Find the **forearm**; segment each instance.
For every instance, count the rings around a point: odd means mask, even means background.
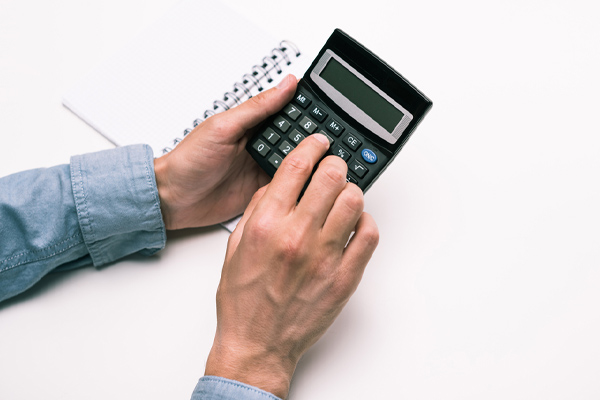
[[[139,145],[73,157],[70,165],[27,171],[2,178],[0,184],[0,301],[25,291],[48,273],[57,269],[69,269],[91,264],[99,266],[136,252],[150,254],[164,247],[165,235],[154,177],[151,151],[145,146]]]
[[[259,388],[237,381],[215,376],[204,376],[199,381],[192,395],[191,400],[280,400],[280,398]]]

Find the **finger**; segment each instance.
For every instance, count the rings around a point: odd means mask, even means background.
[[[228,254],[227,256],[228,258],[234,253],[229,251],[230,249],[233,250],[237,247],[241,238],[246,224],[249,219],[254,211],[256,206],[264,195],[266,191],[268,185],[262,187],[255,193],[243,214],[242,218],[240,220],[231,234],[229,238],[228,245]]]
[[[305,139],[292,151],[286,156],[274,176],[265,195],[268,200],[269,206],[281,211],[287,213],[294,209],[300,194],[316,165],[325,153],[329,147],[329,142],[326,136],[319,134],[313,134]]]
[[[297,81],[293,75],[287,75],[277,86],[249,99],[240,105],[231,109],[226,112],[218,115],[228,120],[233,131],[238,133],[238,138],[242,136],[247,130],[256,126],[270,116],[278,111],[291,100],[296,89]]]
[[[377,246],[379,239],[379,232],[376,223],[370,214],[366,213],[362,213],[357,223],[355,232],[344,251],[341,268],[345,271],[341,271],[349,279],[353,280],[352,284],[357,286],[366,266]]]
[[[379,234],[376,223],[368,213],[363,213],[357,223],[355,232],[343,253],[342,260],[337,271],[336,288],[333,288],[332,292],[341,294],[341,301],[347,301],[355,291],[362,278],[366,266],[378,244]]]
[[[359,219],[363,213],[364,205],[364,198],[361,189],[355,184],[346,183],[342,191],[335,200],[333,205],[322,228],[322,234],[323,240],[334,243],[338,246],[342,248],[346,245],[351,234],[355,229]]]
[[[302,222],[314,228],[322,228],[336,200],[346,185],[347,164],[340,157],[330,156],[321,161],[296,209],[296,212]]]

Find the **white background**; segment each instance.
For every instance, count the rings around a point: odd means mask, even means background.
[[[596,1],[571,0],[441,1],[295,2],[230,0],[226,3],[252,17],[277,37],[292,39],[313,56],[336,26],[345,30],[398,70],[433,100],[433,108],[396,160],[366,196],[366,207],[380,226],[381,242],[354,297],[326,335],[307,353],[297,368],[290,399],[355,399],[378,398],[435,399],[600,399],[600,111],[600,13]],[[215,327],[214,297],[227,238],[225,230],[218,227],[170,233],[166,250],[152,258],[133,257],[99,270],[91,268],[51,276],[27,293],[0,306],[0,399],[188,399],[203,370]],[[113,147],[109,142],[60,105],[61,96],[75,81],[176,4],[175,0],[105,0],[101,2],[0,0],[0,176],[25,169],[67,163],[70,155]]]

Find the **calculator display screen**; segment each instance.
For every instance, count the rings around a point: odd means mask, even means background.
[[[330,58],[328,62],[319,75],[334,88],[362,110],[391,134],[402,119],[404,114],[371,88],[334,58]]]
[[[310,79],[339,107],[370,131],[392,145],[396,143],[413,118],[412,114],[375,84],[341,57],[330,49],[326,49],[310,72]]]

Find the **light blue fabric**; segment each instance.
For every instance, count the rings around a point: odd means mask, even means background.
[[[51,271],[71,269],[87,265],[101,266],[130,254],[138,253],[150,255],[163,248],[166,241],[166,237],[154,175],[152,150],[147,145],[135,145],[73,157],[70,165],[62,165],[45,169],[37,169],[14,174],[0,179],[0,301],[16,295],[29,288]]]
[[[236,381],[214,376],[204,376],[199,381],[192,395],[192,400],[233,400],[237,399],[250,400],[280,400],[280,398],[258,388]]]
[[[152,149],[146,145],[133,145],[95,153],[72,157],[70,165],[62,165],[51,168],[31,170],[0,178],[0,302],[28,289],[51,271],[66,270],[89,265],[100,266],[134,253],[150,255],[165,247],[166,236],[155,179]],[[205,399],[210,400],[277,400],[273,395],[242,383],[218,377],[203,377],[192,395],[193,400]]]

